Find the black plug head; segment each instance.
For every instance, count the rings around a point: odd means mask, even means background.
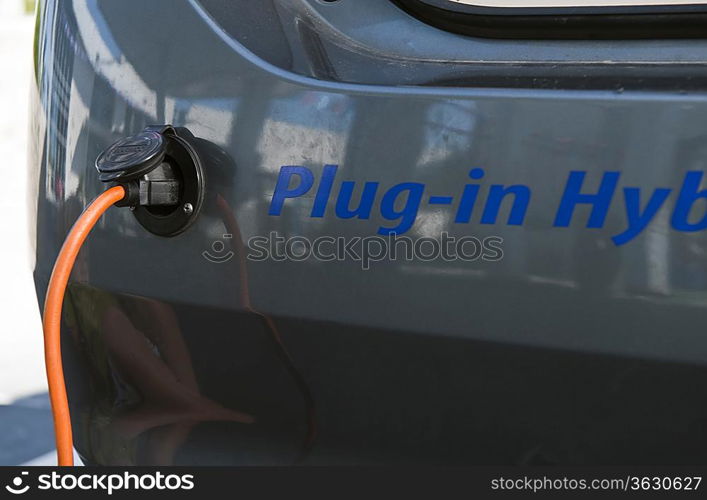
[[[137,179],[150,172],[163,162],[167,149],[167,142],[164,135],[154,130],[146,129],[136,135],[118,140],[99,155],[95,164],[99,174],[99,179],[104,182],[117,182],[122,183]]]

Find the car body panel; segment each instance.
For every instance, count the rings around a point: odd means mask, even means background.
[[[63,348],[78,450],[88,463],[351,464],[406,463],[464,464],[519,463],[607,464],[704,462],[707,457],[702,437],[707,405],[702,401],[707,345],[701,321],[705,308],[705,236],[670,229],[670,211],[687,170],[704,170],[707,97],[693,82],[670,73],[682,69],[652,61],[646,48],[627,41],[610,70],[611,81],[620,83],[636,66],[619,62],[644,57],[647,71],[666,71],[669,86],[589,88],[534,88],[521,84],[473,86],[473,78],[452,86],[412,84],[404,76],[394,85],[395,67],[406,62],[393,52],[387,82],[346,81],[320,71],[309,75],[266,61],[233,38],[196,2],[105,3],[78,0],[45,3],[39,38],[32,163],[37,179],[37,257],[35,275],[40,302],[61,243],[80,211],[103,189],[92,162],[113,141],[160,122],[186,127],[201,140],[207,189],[204,210],[188,232],[164,239],[145,231],[127,209],[112,209],[96,227],[82,251],[68,296]],[[243,247],[250,238],[275,232],[287,236],[369,236],[386,221],[375,213],[369,220],[344,220],[333,216],[333,196],[324,218],[310,217],[314,193],[288,201],[280,217],[267,215],[281,166],[303,165],[320,177],[325,165],[339,165],[337,180],[376,181],[386,188],[401,182],[425,183],[427,194],[457,194],[468,181],[469,168],[484,167],[488,184],[531,185],[533,198],[523,225],[507,225],[505,208],[494,225],[454,224],[448,208],[423,207],[411,232],[416,237],[450,234],[502,237],[505,257],[499,262],[381,262],[364,271],[359,262],[250,262]],[[586,172],[586,191],[596,190],[605,171],[621,172],[621,187],[670,188],[674,193],[649,226],[631,242],[617,247],[610,239],[627,226],[618,190],[602,228],[586,228],[589,211],[579,207],[569,228],[552,226],[558,204],[571,171]],[[161,363],[134,364],[129,354],[143,339]],[[682,55],[685,68],[704,64],[701,39]],[[222,264],[203,257],[218,240],[234,255]],[[401,26],[418,23],[419,34],[436,31],[388,4]],[[257,421],[247,425],[219,412],[225,408],[254,415]],[[493,49],[492,43],[439,32],[436,36]],[[310,1],[281,1],[287,9],[329,8]],[[567,51],[600,54],[603,48],[567,43]],[[688,42],[647,42],[668,52]],[[495,41],[500,63],[510,49],[507,41]],[[526,49],[548,56],[562,45]],[[530,69],[546,68],[531,56]],[[573,57],[568,68],[586,59]]]

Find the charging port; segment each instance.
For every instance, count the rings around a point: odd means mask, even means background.
[[[125,188],[126,196],[117,206],[129,206],[137,219],[148,231],[161,236],[173,236],[182,232],[193,223],[203,203],[204,189],[204,179],[201,161],[193,146],[194,136],[186,129],[164,125],[148,127],[138,134],[117,141],[98,156],[96,166],[101,181],[118,184]]]

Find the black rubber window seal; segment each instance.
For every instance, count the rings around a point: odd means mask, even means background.
[[[405,11],[431,25],[447,31],[473,36],[495,38],[542,39],[644,39],[667,38],[707,38],[707,5],[680,5],[552,8],[546,7],[529,8],[476,6],[443,0],[391,0]]]

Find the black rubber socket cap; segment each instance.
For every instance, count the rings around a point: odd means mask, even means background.
[[[99,173],[99,179],[104,182],[125,182],[137,179],[160,165],[164,159],[167,147],[166,138],[160,133],[153,130],[145,130],[135,135],[121,139],[113,144],[100,154],[96,160],[96,167]]]

